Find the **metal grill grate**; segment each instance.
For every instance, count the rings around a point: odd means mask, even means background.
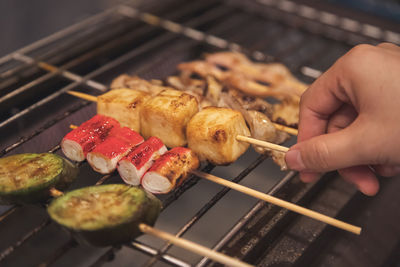
[[[64,93],[72,89],[98,94],[106,90],[110,80],[118,74],[126,72],[134,73],[145,78],[163,78],[175,72],[175,66],[180,62],[200,58],[203,53],[229,49],[242,52],[257,61],[280,61],[289,66],[293,73],[309,83],[353,45],[358,42],[374,43],[387,40],[400,43],[398,33],[343,18],[289,1],[257,1],[244,4],[240,1],[198,1],[194,3],[175,0],[155,8],[151,4],[142,11],[127,5],[120,5],[15,52],[0,59],[1,149],[0,156],[23,152],[46,151],[60,153],[58,143],[67,130],[70,123],[78,124],[90,118],[96,112],[93,104],[70,97]],[[0,264],[11,265],[38,265],[42,266],[57,265],[92,266],[132,263],[147,266],[168,264],[177,266],[206,265],[211,263],[194,255],[188,255],[179,249],[144,236],[129,244],[102,249],[81,247],[66,233],[62,232],[50,222],[42,207],[1,207],[0,224],[0,234],[4,233],[4,241],[0,246]],[[233,192],[192,177],[168,196],[161,197],[164,205],[164,210],[157,225],[161,228],[189,238],[239,256],[252,263],[258,263],[262,254],[256,241],[253,249],[241,254],[230,248],[237,247],[236,239],[243,235],[243,229],[269,206]],[[296,185],[295,173],[282,173],[265,157],[249,152],[229,167],[204,166],[204,170],[226,178],[233,177],[232,181],[241,182],[255,188],[274,194],[280,193],[289,200],[305,202],[316,188],[321,189],[325,183],[314,185]],[[116,174],[98,177],[84,162],[81,167],[80,181],[73,188],[89,185],[120,181]],[[283,221],[287,224],[293,216],[275,207],[273,226]],[[14,223],[29,214],[34,209],[32,221],[26,221],[17,227]],[[328,25],[331,31],[320,32],[313,23]],[[221,211],[230,222],[219,222]],[[178,224],[169,224],[170,217],[177,217]],[[209,223],[217,230],[204,232]],[[350,190],[346,194],[346,200],[351,198],[355,192]],[[266,233],[267,238],[275,235],[276,230]],[[296,189],[282,190],[292,183]],[[199,201],[193,203],[192,195],[196,195]],[[346,205],[345,200],[336,210]],[[266,176],[264,170],[270,170]]]

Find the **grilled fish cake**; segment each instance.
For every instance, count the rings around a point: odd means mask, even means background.
[[[241,113],[238,111],[227,108],[207,107],[192,117],[187,126],[187,132],[188,146],[198,155],[201,160],[207,160],[212,163],[218,165],[226,165],[232,163],[244,153],[250,145],[244,142],[240,142],[236,140],[236,135],[242,135],[249,136],[250,132]]]
[[[111,117],[119,121],[122,127],[127,127],[137,132],[140,132],[140,121],[139,117],[141,107],[146,100],[150,97],[147,93],[135,90],[125,89],[116,89],[108,92],[102,95],[97,98],[97,113],[103,115]]]
[[[185,132],[186,126],[192,116],[198,112],[198,103],[194,96],[185,93],[177,90],[168,89],[162,91],[154,97],[145,102],[141,110],[140,122],[141,124],[141,133],[145,139],[149,138],[151,136],[155,136],[161,139],[167,147],[173,148],[179,146],[185,146],[187,143]]]

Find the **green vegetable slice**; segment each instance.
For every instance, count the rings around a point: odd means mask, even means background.
[[[53,220],[62,226],[70,230],[78,240],[97,246],[105,246],[127,242],[135,238],[141,234],[137,226],[141,223],[153,225],[161,209],[161,203],[158,199],[139,188],[121,184],[104,185],[87,187],[72,191],[52,201],[48,208],[48,213]]]
[[[44,153],[40,154],[32,153],[20,154],[5,157],[0,159],[0,204],[27,204],[42,201],[50,197],[50,189],[55,188],[61,190],[65,189],[68,185],[74,181],[78,173],[78,169],[69,161],[57,155],[50,153]]]

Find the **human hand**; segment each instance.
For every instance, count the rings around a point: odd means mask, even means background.
[[[360,191],[367,195],[375,195],[379,189],[379,183],[375,174],[386,176],[393,176],[400,173],[400,47],[388,43],[384,43],[377,46],[365,45],[359,45],[355,47],[342,57],[310,86],[301,98],[298,143],[290,148],[286,154],[285,159],[290,169],[300,171],[300,178],[305,182],[312,182],[319,178],[319,173],[334,170],[338,170],[342,177],[357,186]]]

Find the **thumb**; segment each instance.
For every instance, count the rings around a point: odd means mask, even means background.
[[[367,153],[370,149],[366,147],[366,143],[371,145],[374,142],[364,142],[363,140],[362,129],[361,129],[353,124],[342,130],[332,133],[316,136],[295,145],[286,153],[285,158],[287,164],[290,169],[299,171],[324,172],[359,165],[369,164],[371,159],[367,158],[372,156],[376,153]]]

